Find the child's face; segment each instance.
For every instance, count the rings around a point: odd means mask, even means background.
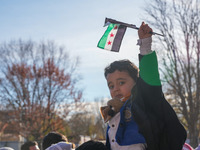
[[[117,98],[121,99],[121,98],[125,97],[131,93],[131,90],[135,84],[135,82],[128,73],[129,72],[123,71],[119,72],[121,71],[116,70],[116,71],[112,72],[114,73],[109,73],[106,78],[107,80],[108,87],[110,91],[110,94],[112,98]]]

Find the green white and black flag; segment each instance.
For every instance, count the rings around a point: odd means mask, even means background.
[[[104,24],[109,24],[108,28],[107,29],[102,37],[98,43],[97,47],[111,51],[118,52],[119,52],[119,49],[124,35],[127,27],[123,25],[119,24],[116,24],[107,22]]]

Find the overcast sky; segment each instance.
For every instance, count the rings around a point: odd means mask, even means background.
[[[136,45],[137,38],[137,31],[132,29],[127,29],[119,53],[111,52],[97,48],[97,43],[107,28],[103,26],[106,17],[133,24],[139,27],[145,16],[143,10],[144,0],[70,0],[0,0],[0,42],[8,42],[11,40],[17,40],[20,38],[24,40],[28,40],[30,39],[34,41],[49,40],[53,40],[57,44],[65,47],[72,57],[80,56],[80,61],[79,72],[82,76],[82,80],[79,87],[84,89],[84,97],[86,101],[93,101],[95,98],[110,97],[105,78],[103,77],[104,69],[107,65],[115,60],[124,59],[129,59],[138,65],[138,56],[139,49]]]

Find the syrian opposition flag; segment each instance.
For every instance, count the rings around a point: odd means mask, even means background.
[[[98,43],[97,47],[111,51],[118,52],[119,52],[119,49],[124,35],[127,27],[120,24],[118,24],[110,23],[107,29],[102,37]]]

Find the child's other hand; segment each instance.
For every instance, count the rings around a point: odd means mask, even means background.
[[[150,34],[154,31],[147,25],[149,24],[145,24],[143,21],[138,31],[139,38],[142,39],[147,38],[152,36],[152,34]]]

